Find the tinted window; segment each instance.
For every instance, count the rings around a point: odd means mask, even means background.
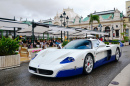
[[[91,49],[92,48],[91,45],[91,41],[87,40],[75,40],[70,42],[62,49]]]
[[[95,48],[99,46],[99,41],[97,40],[93,40],[93,47]]]

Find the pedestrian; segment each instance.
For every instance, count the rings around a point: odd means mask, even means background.
[[[53,47],[53,43],[50,39],[50,42],[49,47]]]
[[[101,36],[99,40],[102,41],[103,41],[102,37]]]

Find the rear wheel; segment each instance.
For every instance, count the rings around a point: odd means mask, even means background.
[[[118,48],[116,50],[116,55],[115,53],[116,57],[115,60],[116,62],[119,61],[120,56],[120,52]]]
[[[92,72],[93,68],[93,58],[91,54],[88,54],[85,58],[84,62],[84,66],[83,70],[85,74],[88,74]]]

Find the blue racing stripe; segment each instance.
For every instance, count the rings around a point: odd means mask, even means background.
[[[83,67],[79,67],[81,68],[74,69],[62,70],[57,73],[56,77],[67,77],[76,75],[84,73],[83,72]],[[116,55],[112,55],[109,61],[106,56],[105,58],[104,58],[100,60],[95,63],[94,64],[93,70],[94,69],[102,65],[110,62],[115,60]],[[120,55],[121,57],[121,52]]]
[[[82,74],[83,70],[83,67],[79,67],[81,68],[72,69],[64,70],[59,71],[56,77],[67,77],[76,75],[81,74]]]
[[[95,63],[94,64],[94,69],[102,65],[110,62],[115,60],[116,55],[112,55],[110,59],[111,60],[107,60],[107,57],[104,58],[100,60]]]

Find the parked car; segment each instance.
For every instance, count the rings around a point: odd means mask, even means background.
[[[116,61],[117,62],[121,56],[121,51],[122,51],[119,45],[113,44],[115,45],[105,45],[104,42],[101,41],[96,39],[79,39],[81,40],[76,40],[69,42],[66,46],[61,49],[45,49],[36,54],[36,56],[30,61],[28,70],[29,70],[30,73],[37,75],[49,77],[67,77],[76,75],[84,73],[86,74],[90,74],[93,70],[94,69],[104,64],[108,63],[112,61]]]

